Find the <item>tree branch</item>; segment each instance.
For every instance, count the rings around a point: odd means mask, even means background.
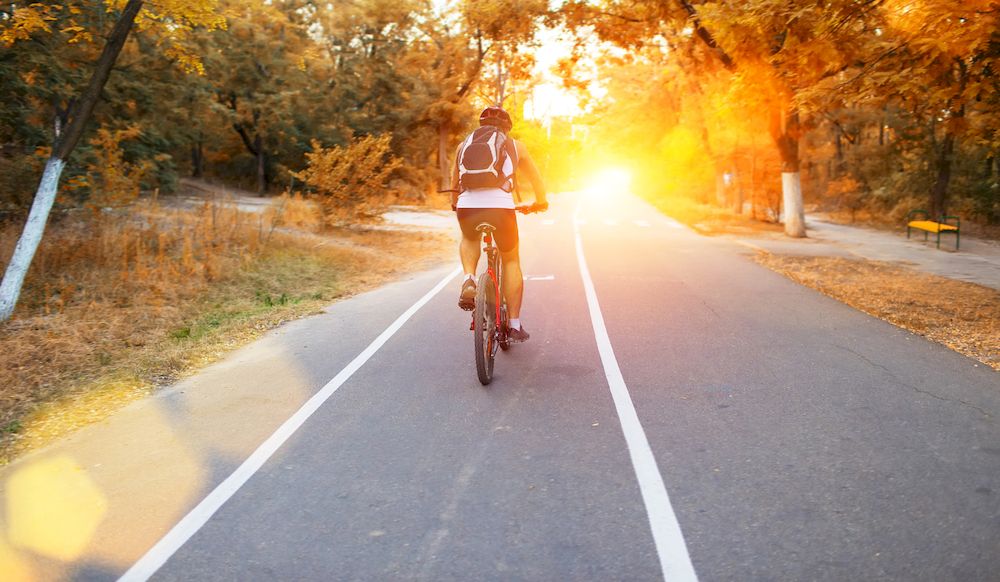
[[[728,53],[719,46],[712,35],[702,24],[698,16],[695,8],[686,0],[678,0],[678,2],[687,13],[697,35],[705,45],[715,52],[725,68],[730,71],[735,71],[735,63]]]

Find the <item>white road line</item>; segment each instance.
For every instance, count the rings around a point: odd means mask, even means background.
[[[608,226],[616,226],[618,225],[618,221],[613,219],[605,219],[604,218],[603,223]]]
[[[401,315],[354,359],[286,421],[269,437],[228,477],[183,518],[120,578],[118,582],[146,581],[232,497],[302,425],[325,402],[359,369],[424,305],[429,301],[460,273],[462,269],[455,269]]]
[[[664,579],[670,582],[696,582],[697,578],[679,525],[655,459],[644,431],[638,418],[613,350],[584,254],[579,227],[575,228],[576,250],[592,322],[601,359],[647,512]]]
[[[649,222],[645,220],[636,220],[632,222],[637,225],[637,226],[647,228],[651,226]]]
[[[542,219],[542,224],[548,226],[555,225],[556,221],[552,219],[544,219],[543,221]]]
[[[555,280],[555,275],[538,275],[536,276],[524,276],[524,281],[551,281]]]

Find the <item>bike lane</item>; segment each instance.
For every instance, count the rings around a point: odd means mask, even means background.
[[[497,356],[495,381],[485,389],[476,380],[468,314],[455,308],[458,281],[427,304],[323,405],[275,455],[169,560],[153,579],[380,579],[464,580],[469,579],[661,579],[661,574],[647,516],[598,355],[575,256],[569,209],[522,220],[526,290],[524,321],[533,339]]]
[[[881,579],[906,580],[991,579],[1000,568],[1000,505],[997,492],[1000,399],[995,373],[953,352],[856,311],[756,265],[733,246],[677,228],[620,228],[638,216],[653,217],[656,212],[638,200],[622,197],[610,209],[600,201],[582,200],[584,247],[616,356],[662,473],[698,576],[703,580],[809,579],[814,580]]]

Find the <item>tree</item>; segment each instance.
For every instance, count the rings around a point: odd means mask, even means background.
[[[27,272],[44,232],[46,222],[57,192],[60,179],[67,160],[82,136],[117,59],[134,25],[144,28],[165,27],[167,37],[176,42],[167,45],[166,52],[190,69],[198,69],[197,57],[185,51],[181,41],[192,26],[221,27],[226,23],[214,12],[215,0],[203,0],[199,2],[179,3],[168,0],[148,0],[148,7],[144,9],[145,0],[109,0],[107,8],[120,10],[88,83],[78,98],[74,99],[65,114],[56,116],[52,152],[46,164],[26,223],[0,285],[0,321],[9,319],[15,307]],[[67,10],[71,15],[80,9],[72,5],[15,4],[0,36],[0,41],[9,45],[51,31],[50,23],[56,19],[56,11]],[[73,32],[79,40],[92,38],[93,32],[86,30],[71,17],[64,31]]]
[[[733,83],[752,86],[769,113],[771,137],[781,157],[786,234],[797,237],[805,236],[800,171],[799,143],[805,128],[801,116],[799,93],[821,80],[836,75],[857,59],[856,52],[868,45],[857,40],[873,33],[865,27],[865,16],[878,4],[845,0],[812,5],[776,0],[698,2],[676,0],[672,2],[610,2],[598,9],[584,2],[571,3],[563,11],[563,18],[573,26],[592,25],[603,37],[625,46],[636,46],[663,36],[674,47],[697,41],[729,72]]]

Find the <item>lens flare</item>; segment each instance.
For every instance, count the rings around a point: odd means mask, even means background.
[[[630,189],[632,178],[632,174],[629,169],[622,167],[606,167],[595,173],[590,179],[586,188],[586,192],[592,196],[599,197],[604,197],[611,196],[622,193],[627,193]]]

